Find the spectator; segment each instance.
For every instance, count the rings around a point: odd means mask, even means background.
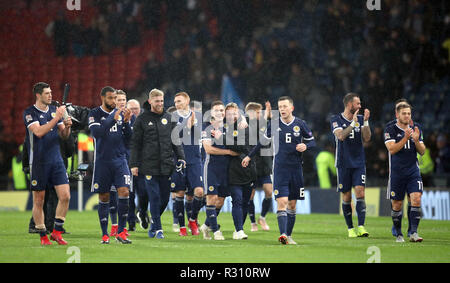
[[[57,17],[53,24],[53,35],[54,45],[56,56],[65,56],[69,54],[70,48],[69,50],[70,44],[70,25],[66,20],[63,12],[57,13]]]
[[[336,176],[336,169],[335,164],[334,149],[331,143],[326,143],[324,149],[317,156],[315,161],[317,170],[317,174],[319,182],[319,187],[322,189],[331,189],[333,183],[335,184],[336,182],[332,182],[333,178],[330,176]]]
[[[143,70],[145,75],[144,84],[144,89],[151,89],[156,87],[160,87],[163,83],[163,79],[164,71],[163,67],[160,62],[156,59],[154,52],[149,52],[147,56],[147,60],[144,66],[144,70]]]
[[[103,36],[99,28],[98,27],[98,23],[96,19],[92,19],[91,24],[84,32],[84,41],[86,45],[86,55],[91,55],[95,56],[100,54],[102,50],[101,49],[101,42],[103,38]]]
[[[123,46],[126,48],[137,45],[140,41],[141,40],[139,26],[136,20],[131,16],[126,17],[126,21],[122,36],[123,40]]]
[[[74,22],[71,26],[70,29],[71,29],[70,33],[72,46],[72,50],[73,54],[77,57],[83,57],[85,54],[85,46],[84,29],[82,25],[81,20],[80,18],[76,18]]]
[[[437,141],[438,155],[436,159],[436,173],[441,174],[443,174],[450,173],[450,146],[448,145],[447,138],[444,134],[441,134],[437,137]]]

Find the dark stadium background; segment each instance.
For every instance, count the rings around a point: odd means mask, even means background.
[[[64,82],[71,83],[70,102],[76,105],[91,107],[100,105],[99,93],[102,87],[108,85],[125,90],[130,98],[144,99],[149,90],[156,87],[165,91],[167,106],[171,106],[175,92],[183,89],[195,100],[202,101],[204,111],[214,99],[221,99],[222,77],[227,75],[243,102],[254,101],[263,103],[268,99],[274,106],[278,96],[289,95],[294,98],[297,115],[309,123],[320,146],[305,157],[306,186],[319,186],[313,158],[328,145],[335,146],[329,124],[329,116],[343,110],[342,97],[349,91],[360,93],[364,108],[371,109],[372,142],[366,146],[368,186],[383,186],[387,185],[388,163],[382,133],[385,123],[394,118],[394,100],[405,97],[413,104],[413,119],[423,126],[426,143],[435,167],[427,177],[425,186],[449,186],[450,152],[448,140],[450,131],[450,91],[449,78],[450,40],[450,1],[382,0],[380,11],[367,9],[365,0],[252,1],[224,0],[151,0],[81,0],[81,11],[68,11],[65,0],[36,1],[18,1],[0,0],[0,87],[2,115],[0,122],[0,190],[13,190],[11,163],[25,137],[25,130],[22,118],[23,110],[35,102],[31,90],[34,83],[44,81],[51,84],[55,100],[61,101]]]

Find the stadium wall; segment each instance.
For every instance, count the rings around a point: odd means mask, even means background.
[[[326,214],[337,214],[341,213],[341,194],[337,193],[334,189],[328,190],[316,188],[305,189],[305,200],[299,201],[297,205],[297,214],[304,214],[319,213]],[[425,188],[422,197],[422,207],[423,219],[444,220],[450,221],[450,188],[440,189],[433,188],[433,189]],[[390,216],[391,208],[390,202],[386,198],[387,188],[373,187],[375,188],[366,188],[366,198],[367,216]],[[31,211],[32,207],[32,195],[27,191],[9,191],[7,192],[0,192],[0,211]],[[97,194],[93,194],[89,190],[85,190],[83,194],[83,210],[94,210],[97,208],[98,200]],[[261,190],[257,190],[254,197],[255,211],[257,214],[261,212],[261,205],[264,198],[264,192]],[[70,210],[78,210],[78,192],[72,189],[71,193]],[[231,212],[231,198],[227,198],[222,211],[225,212]],[[276,205],[275,199],[273,198],[272,208],[275,209]],[[170,201],[168,206],[168,210],[172,210],[172,202]],[[405,210],[407,203],[405,200]]]

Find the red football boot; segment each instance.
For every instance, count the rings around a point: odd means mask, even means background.
[[[111,228],[110,236],[113,237],[117,237],[118,235],[118,225],[112,225]]]
[[[180,228],[179,236],[188,236],[186,227],[181,227],[183,228]]]
[[[196,222],[197,221],[193,221],[189,220],[188,227],[190,228],[192,235],[199,235],[199,231],[198,226]]]
[[[102,239],[101,244],[108,244],[110,243],[110,239],[108,235],[103,235]]]
[[[45,236],[41,237],[40,238],[42,247],[43,246],[52,245],[52,244],[48,238],[46,234]]]
[[[117,235],[116,240],[121,243],[124,244],[131,244],[132,242],[132,241],[128,239],[125,233],[126,232],[121,232],[121,233]]]
[[[59,231],[53,230],[52,235],[51,233],[50,239],[57,242],[60,245],[67,245],[67,242],[63,239],[61,235],[62,233],[62,231]]]

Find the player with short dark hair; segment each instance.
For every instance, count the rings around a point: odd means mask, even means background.
[[[58,203],[55,216],[54,229],[51,235],[51,239],[55,241],[60,245],[65,245],[68,243],[62,238],[63,226],[69,205],[70,195],[70,189],[66,169],[60,153],[59,135],[64,139],[68,138],[71,132],[72,121],[70,117],[63,120],[66,110],[65,106],[58,107],[51,105],[52,99],[52,91],[49,84],[41,82],[33,86],[33,94],[35,95],[36,101],[34,105],[27,108],[23,114],[23,118],[26,129],[27,148],[29,156],[29,165],[30,171],[31,189],[33,197],[33,216],[36,228],[39,232],[41,239],[41,245],[50,245],[51,243],[47,238],[44,220],[43,206],[46,186],[54,186],[58,197]]]
[[[283,244],[297,244],[292,238],[292,232],[295,224],[296,216],[296,208],[297,200],[304,200],[304,186],[302,166],[303,160],[302,153],[316,145],[314,138],[311,131],[305,121],[293,116],[294,107],[292,99],[287,96],[279,97],[278,104],[278,109],[280,113],[280,117],[274,118],[274,122],[268,125],[266,134],[266,138],[271,138],[274,146],[273,182],[274,192],[277,203],[277,216],[280,235],[278,241]],[[261,148],[261,143],[259,143],[242,162],[243,166],[247,166],[250,160]],[[278,126],[272,129],[273,124]]]
[[[366,211],[365,196],[366,171],[363,141],[366,142],[370,141],[371,133],[368,120],[371,112],[367,109],[364,110],[364,115],[358,115],[361,108],[361,101],[358,94],[350,93],[344,96],[343,102],[345,108],[343,113],[334,116],[330,119],[332,132],[335,136],[336,146],[336,160],[335,165],[337,170],[338,186],[337,191],[342,193],[342,209],[346,223],[348,227],[348,237],[366,237],[370,235],[364,227]],[[356,210],[358,218],[358,226],[357,230],[353,227],[352,214],[352,187],[355,187],[356,205]]]
[[[108,224],[110,193],[111,185],[117,189],[118,197],[118,229],[116,239],[123,244],[130,244],[131,242],[127,237],[126,231],[124,231],[128,214],[129,206],[129,193],[131,182],[131,177],[127,159],[127,144],[131,138],[132,130],[130,122],[131,118],[131,111],[125,108],[119,109],[116,108],[116,102],[117,94],[114,88],[108,86],[101,89],[101,95],[102,105],[91,110],[89,117],[89,128],[94,139],[95,150],[94,155],[94,165],[91,191],[99,193],[99,201],[98,212],[102,234],[102,244],[109,244],[110,240],[107,232]]]
[[[216,240],[224,240],[222,233],[219,229],[217,222],[217,217],[220,212],[221,204],[226,197],[230,195],[228,184],[228,174],[229,156],[235,154],[230,150],[225,148],[222,137],[222,135],[226,133],[226,129],[223,122],[225,117],[225,104],[221,101],[213,101],[211,108],[211,115],[210,122],[205,122],[203,127],[202,136],[202,144],[207,155],[204,164],[204,183],[206,190],[206,218],[205,223],[201,225],[200,230],[203,234],[203,238],[209,240],[213,238]],[[211,237],[210,232],[213,232],[213,237]]]
[[[397,237],[395,242],[404,242],[401,226],[403,201],[406,194],[410,196],[411,202],[410,219],[411,223],[410,242],[420,242],[424,239],[419,236],[417,231],[421,216],[421,198],[423,190],[423,184],[417,159],[417,152],[421,155],[425,154],[426,147],[423,141],[423,134],[418,125],[411,125],[411,106],[407,103],[401,103],[396,106],[396,113],[397,123],[386,127],[384,133],[385,144],[389,154],[389,170],[388,196],[391,200],[392,206],[392,210],[391,214]]]

